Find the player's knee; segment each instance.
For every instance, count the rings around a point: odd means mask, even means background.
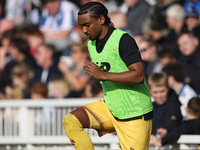
[[[65,116],[64,115],[62,122],[62,123],[65,129],[66,126],[69,126],[70,123],[69,118],[69,114]]]
[[[67,115],[63,117],[62,123],[65,130],[66,134],[70,134],[71,132],[75,132],[79,130],[81,130],[82,127],[79,121],[78,120],[73,114],[70,113],[68,114]]]

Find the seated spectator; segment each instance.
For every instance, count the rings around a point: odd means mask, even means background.
[[[200,40],[200,29],[199,20],[199,16],[200,16],[198,11],[194,4],[192,3],[186,7],[185,10],[185,22],[187,26],[188,31],[189,31],[193,32]]]
[[[175,63],[176,62],[176,58],[175,57],[171,51],[167,49],[162,49],[164,50],[159,51],[157,57],[158,55],[158,60],[162,67],[163,68],[164,67],[169,63]]]
[[[166,20],[166,12],[167,8],[174,4],[178,3],[181,1],[179,0],[160,0],[156,2],[156,4],[151,6],[147,16],[142,26],[142,30],[143,34],[144,35],[151,38],[153,40],[159,43],[162,42],[163,38],[164,38],[168,35],[169,31],[169,29]]]
[[[19,25],[19,26],[25,23],[25,12],[24,14],[26,7],[27,1],[25,0],[17,0],[11,1],[7,0],[7,3],[5,8],[6,10],[6,18],[13,21],[15,25]]]
[[[168,77],[168,83],[169,87],[173,89],[176,93],[177,94],[180,101],[182,105],[181,104],[181,109],[182,115],[184,118],[185,120],[186,116],[186,112],[185,109],[187,106],[188,101],[193,97],[197,96],[196,92],[186,83],[184,83],[184,75],[183,71],[181,67],[178,63],[169,63],[161,70],[166,73]]]
[[[13,21],[5,18],[1,19],[0,20],[0,38],[1,38],[3,33],[14,28],[14,24]]]
[[[200,1],[198,0],[185,0],[185,2],[183,6],[185,10],[186,10],[188,6],[194,5],[197,9],[199,13],[200,16]]]
[[[4,69],[4,68],[6,65],[10,60],[11,59],[8,53],[8,49],[10,44],[10,42],[14,35],[15,30],[13,29],[11,30],[7,30],[9,31],[4,32],[1,38],[0,54],[0,74]]]
[[[57,78],[62,76],[62,73],[59,71],[58,66],[58,59],[59,58],[55,57],[55,49],[53,45],[47,44],[43,44],[39,46],[36,53],[36,60],[38,67],[36,70],[35,74],[32,80],[32,84],[36,82],[40,82],[44,83],[48,85],[49,82]]]
[[[57,99],[66,98],[68,96],[71,90],[71,86],[69,82],[69,80],[68,82],[65,78],[61,77],[59,78],[57,78],[50,82],[48,86],[49,91],[48,93],[48,97],[53,98],[59,98]]]
[[[88,82],[86,86],[85,91],[83,97],[90,98],[95,98],[93,97],[102,98],[104,97],[103,93],[103,89],[102,89],[101,85],[97,79],[93,78],[91,78]]]
[[[11,73],[12,86],[17,87],[21,89],[23,93],[23,98],[29,98],[30,96],[30,82],[33,76],[33,72],[30,68],[29,69],[27,65],[23,63],[18,63],[20,64],[15,65],[12,70]]]
[[[28,43],[25,41],[21,39],[17,39],[15,38],[11,40],[10,45],[8,51],[9,55],[10,53],[11,60],[5,67],[0,78],[0,89],[3,91],[7,85],[11,84],[11,71],[14,66],[19,63],[25,63],[31,70],[35,71],[36,65],[35,61],[30,54],[29,51],[30,48]]]
[[[134,37],[135,38],[139,38],[137,37],[143,35],[142,30],[142,25],[144,22],[148,14],[150,6],[145,0],[124,0],[124,1],[120,7],[120,11],[125,14],[127,15],[128,24],[128,28],[129,28]],[[138,17],[139,16],[141,17]]]
[[[52,44],[56,47],[56,50],[60,51],[64,50],[69,47],[72,43],[77,42],[79,42],[79,38],[78,35],[74,32],[72,32],[76,23],[76,19],[77,19],[76,15],[78,11],[78,9],[74,3],[68,1],[54,0],[44,0],[43,3],[43,7],[45,7],[46,8],[42,10],[42,14],[40,17],[40,30],[44,33],[45,41]]]
[[[35,57],[36,51],[36,50],[39,46],[40,45],[43,43],[44,43],[44,36],[42,32],[41,32],[37,26],[33,25],[24,25],[26,26],[18,27],[16,30],[14,35],[16,38],[20,38],[28,42],[28,43],[30,47],[30,51],[29,49],[31,56]]]
[[[150,40],[143,39],[140,43],[139,46],[139,50],[141,54],[141,56],[144,62],[144,64],[146,76],[147,77],[151,74],[155,72],[160,72],[161,70],[161,66],[158,61],[157,54],[158,49],[156,43],[154,41]]]
[[[148,79],[148,85],[149,91],[151,95],[154,99],[153,106],[154,110],[153,113],[154,117],[152,127],[152,134],[155,135],[157,134],[157,129],[161,128],[165,128],[166,129],[170,132],[171,131],[179,125],[182,121],[182,117],[180,108],[181,104],[176,94],[173,90],[169,89],[167,78],[167,75],[163,73],[154,73],[150,75]]]
[[[171,5],[166,11],[166,19],[168,26],[170,29],[169,33],[168,34],[161,44],[163,48],[168,49],[172,52],[175,57],[178,58],[180,54],[179,48],[177,43],[177,39],[180,33],[187,31],[187,27],[184,20],[185,18],[184,14],[184,10],[182,6],[178,4],[173,4],[175,5]]]
[[[35,29],[31,29],[29,33],[28,31],[27,40],[30,46],[30,53],[34,58],[36,54],[36,51],[40,45],[44,42],[44,36],[42,32],[38,29],[37,28]]]
[[[111,21],[114,25],[114,27],[122,30],[130,34],[131,35],[132,35],[131,32],[128,27],[128,22],[126,14],[125,14],[120,11],[115,11],[110,13],[109,12],[109,16],[111,20]]]
[[[175,130],[169,131],[167,130],[162,128],[157,131],[161,134],[162,138],[163,139],[159,139],[154,136],[151,137],[151,141],[150,143],[158,147],[160,147],[167,144],[175,144],[180,137],[181,135],[190,134],[200,134],[200,125],[199,127],[200,121],[200,98],[198,97],[194,97],[189,100],[187,107],[187,121],[182,122],[182,124],[174,129]]]
[[[84,90],[86,85],[90,78],[90,76],[86,74],[84,70],[83,71],[84,62],[89,60],[89,55],[87,46],[83,44],[74,44],[71,48],[70,56],[71,56],[73,64],[70,66],[61,60],[59,63],[59,68],[60,70],[63,74],[65,78],[69,81],[73,88],[74,92],[70,93],[69,96],[70,97],[80,97],[82,94]]]
[[[31,86],[30,91],[30,98],[35,100],[44,99],[48,98],[48,88],[46,84],[41,82],[37,82]]]
[[[23,92],[21,88],[16,86],[6,86],[5,89],[5,99],[10,100],[21,100],[25,97],[24,96]]]
[[[184,81],[190,85],[197,93],[198,94],[200,94],[200,86],[199,82],[200,70],[200,50],[198,46],[199,44],[198,38],[194,36],[194,34],[190,32],[183,32],[178,38],[178,43],[181,54],[177,61],[181,66],[183,70],[185,77]]]

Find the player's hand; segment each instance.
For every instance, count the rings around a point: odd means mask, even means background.
[[[86,63],[85,61],[85,64],[83,68],[84,69],[86,73],[99,80],[103,80],[104,78],[103,79],[105,72],[102,71],[99,66],[98,66],[91,61],[92,62],[87,61]]]

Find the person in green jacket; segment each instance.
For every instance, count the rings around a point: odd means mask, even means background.
[[[74,147],[78,150],[93,150],[94,147],[88,134],[82,128],[92,128],[98,131],[99,136],[109,133],[116,132],[120,143],[120,147],[124,150],[147,150],[149,147],[149,142],[151,133],[153,113],[152,112],[153,108],[149,92],[147,88],[143,63],[136,42],[130,35],[123,31],[115,28],[109,17],[107,8],[102,4],[98,2],[89,2],[81,7],[78,13],[78,22],[84,33],[89,39],[88,46],[89,51],[92,61],[85,62],[84,68],[85,72],[100,81],[104,95],[104,100],[100,100],[83,106],[66,115],[63,119],[63,125],[66,133]]]

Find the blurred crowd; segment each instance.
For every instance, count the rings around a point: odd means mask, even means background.
[[[94,0],[0,0],[0,99],[29,99],[64,98],[85,97],[89,98],[94,97],[103,97],[102,89],[98,81],[83,72],[83,65],[85,61],[90,61],[90,58],[87,47],[87,37],[83,34],[81,29],[77,22],[77,13],[81,5]],[[156,118],[166,117],[159,115],[167,111],[172,118],[163,123],[159,124],[160,120],[153,125],[153,134],[156,134],[161,126],[171,131],[180,124],[181,120],[187,120],[187,113],[186,108],[190,99],[200,94],[200,83],[199,79],[200,75],[200,23],[199,19],[200,15],[200,0],[99,0],[95,0],[102,3],[108,8],[109,16],[115,27],[128,32],[136,41],[144,63],[146,76],[148,82],[148,86],[155,108],[159,107],[160,110],[155,111]]]
[[[77,13],[80,6],[92,0],[77,0],[75,1],[65,0],[1,0],[0,5],[0,38],[1,42],[0,49],[0,91],[1,99],[54,98],[81,97],[93,97],[102,95],[102,89],[93,93],[90,80],[96,80],[84,73],[82,68],[85,61],[89,61],[90,59],[87,48],[87,38],[82,32],[80,27],[77,23]],[[146,77],[155,72],[161,72],[163,67],[170,63],[178,63],[182,69],[183,77],[178,83],[186,84],[190,89],[192,95],[200,93],[200,84],[197,78],[200,76],[199,45],[200,31],[199,16],[200,4],[199,0],[188,0],[184,1],[180,0],[98,0],[108,8],[110,17],[116,28],[126,31],[136,40],[145,65]],[[173,89],[181,96],[180,90]],[[96,81],[95,86],[100,86]],[[170,88],[176,88],[172,84]],[[46,91],[45,94],[40,91]]]

